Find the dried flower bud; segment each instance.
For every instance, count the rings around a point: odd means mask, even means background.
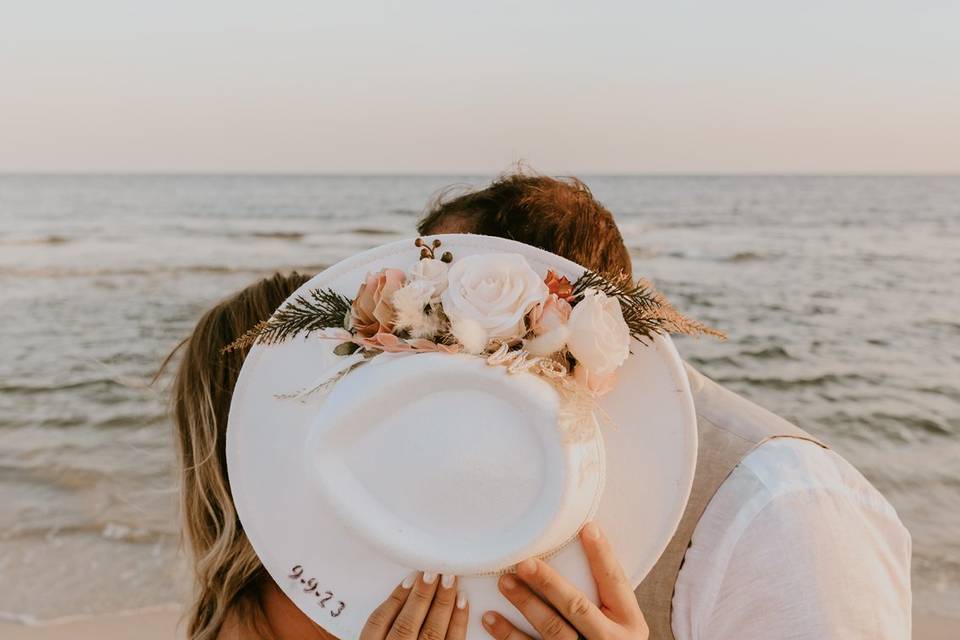
[[[449,251],[447,251],[442,254],[441,258],[440,258],[442,262],[446,263],[450,263],[453,259],[453,254]]]
[[[431,253],[429,249],[425,247],[424,246],[421,250],[420,257],[421,260],[431,258]]]
[[[358,344],[351,342],[345,342],[336,346],[333,353],[339,356],[344,356],[349,355],[353,353],[359,348]]]

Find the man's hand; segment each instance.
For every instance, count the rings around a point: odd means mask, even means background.
[[[542,560],[529,559],[516,566],[516,577],[508,574],[500,578],[499,586],[502,593],[532,625],[544,640],[576,640],[581,637],[590,640],[649,640],[649,631],[633,592],[606,538],[595,524],[589,523],[581,531],[581,541],[598,589],[601,604],[599,608]],[[489,611],[482,616],[483,625],[490,635],[499,640],[532,640],[529,636],[519,630],[500,613]]]

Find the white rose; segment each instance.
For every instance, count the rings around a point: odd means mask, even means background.
[[[490,340],[521,338],[526,331],[525,316],[536,305],[545,300],[549,292],[543,280],[519,254],[500,253],[469,256],[456,261],[448,271],[448,286],[441,297],[444,312],[450,320],[452,333],[468,352],[477,353],[485,349]]]
[[[585,292],[584,298],[574,306],[568,321],[569,335],[567,339],[567,347],[576,360],[592,374],[596,376],[605,376],[616,370],[628,358],[630,343],[630,332],[624,320],[619,301],[598,290],[590,289]]]
[[[431,302],[435,302],[439,301],[441,295],[446,289],[448,285],[448,265],[440,260],[429,258],[417,260],[416,265],[410,270],[410,281],[421,283],[420,286],[426,288],[428,285],[432,292],[431,297]]]

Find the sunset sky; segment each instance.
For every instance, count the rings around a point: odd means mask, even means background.
[[[497,172],[520,159],[548,172],[607,173],[960,173],[960,1],[869,2],[491,2],[476,3],[428,2],[161,2],[37,0],[3,4],[0,13],[0,171],[436,173]]]

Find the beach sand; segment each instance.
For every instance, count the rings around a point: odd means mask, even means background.
[[[4,640],[162,640],[181,639],[185,637],[184,629],[180,619],[182,614],[179,608],[166,608],[113,615],[105,615],[47,624],[31,625],[12,623],[0,623],[0,637]]]
[[[173,608],[153,611],[109,616],[102,616],[54,624],[33,626],[10,623],[0,623],[0,638],[7,640],[60,640],[68,638],[72,640],[162,640],[180,639],[184,637],[183,628],[180,620],[181,612]],[[914,614],[913,640],[955,640],[960,630],[960,619],[956,619],[924,614]]]

